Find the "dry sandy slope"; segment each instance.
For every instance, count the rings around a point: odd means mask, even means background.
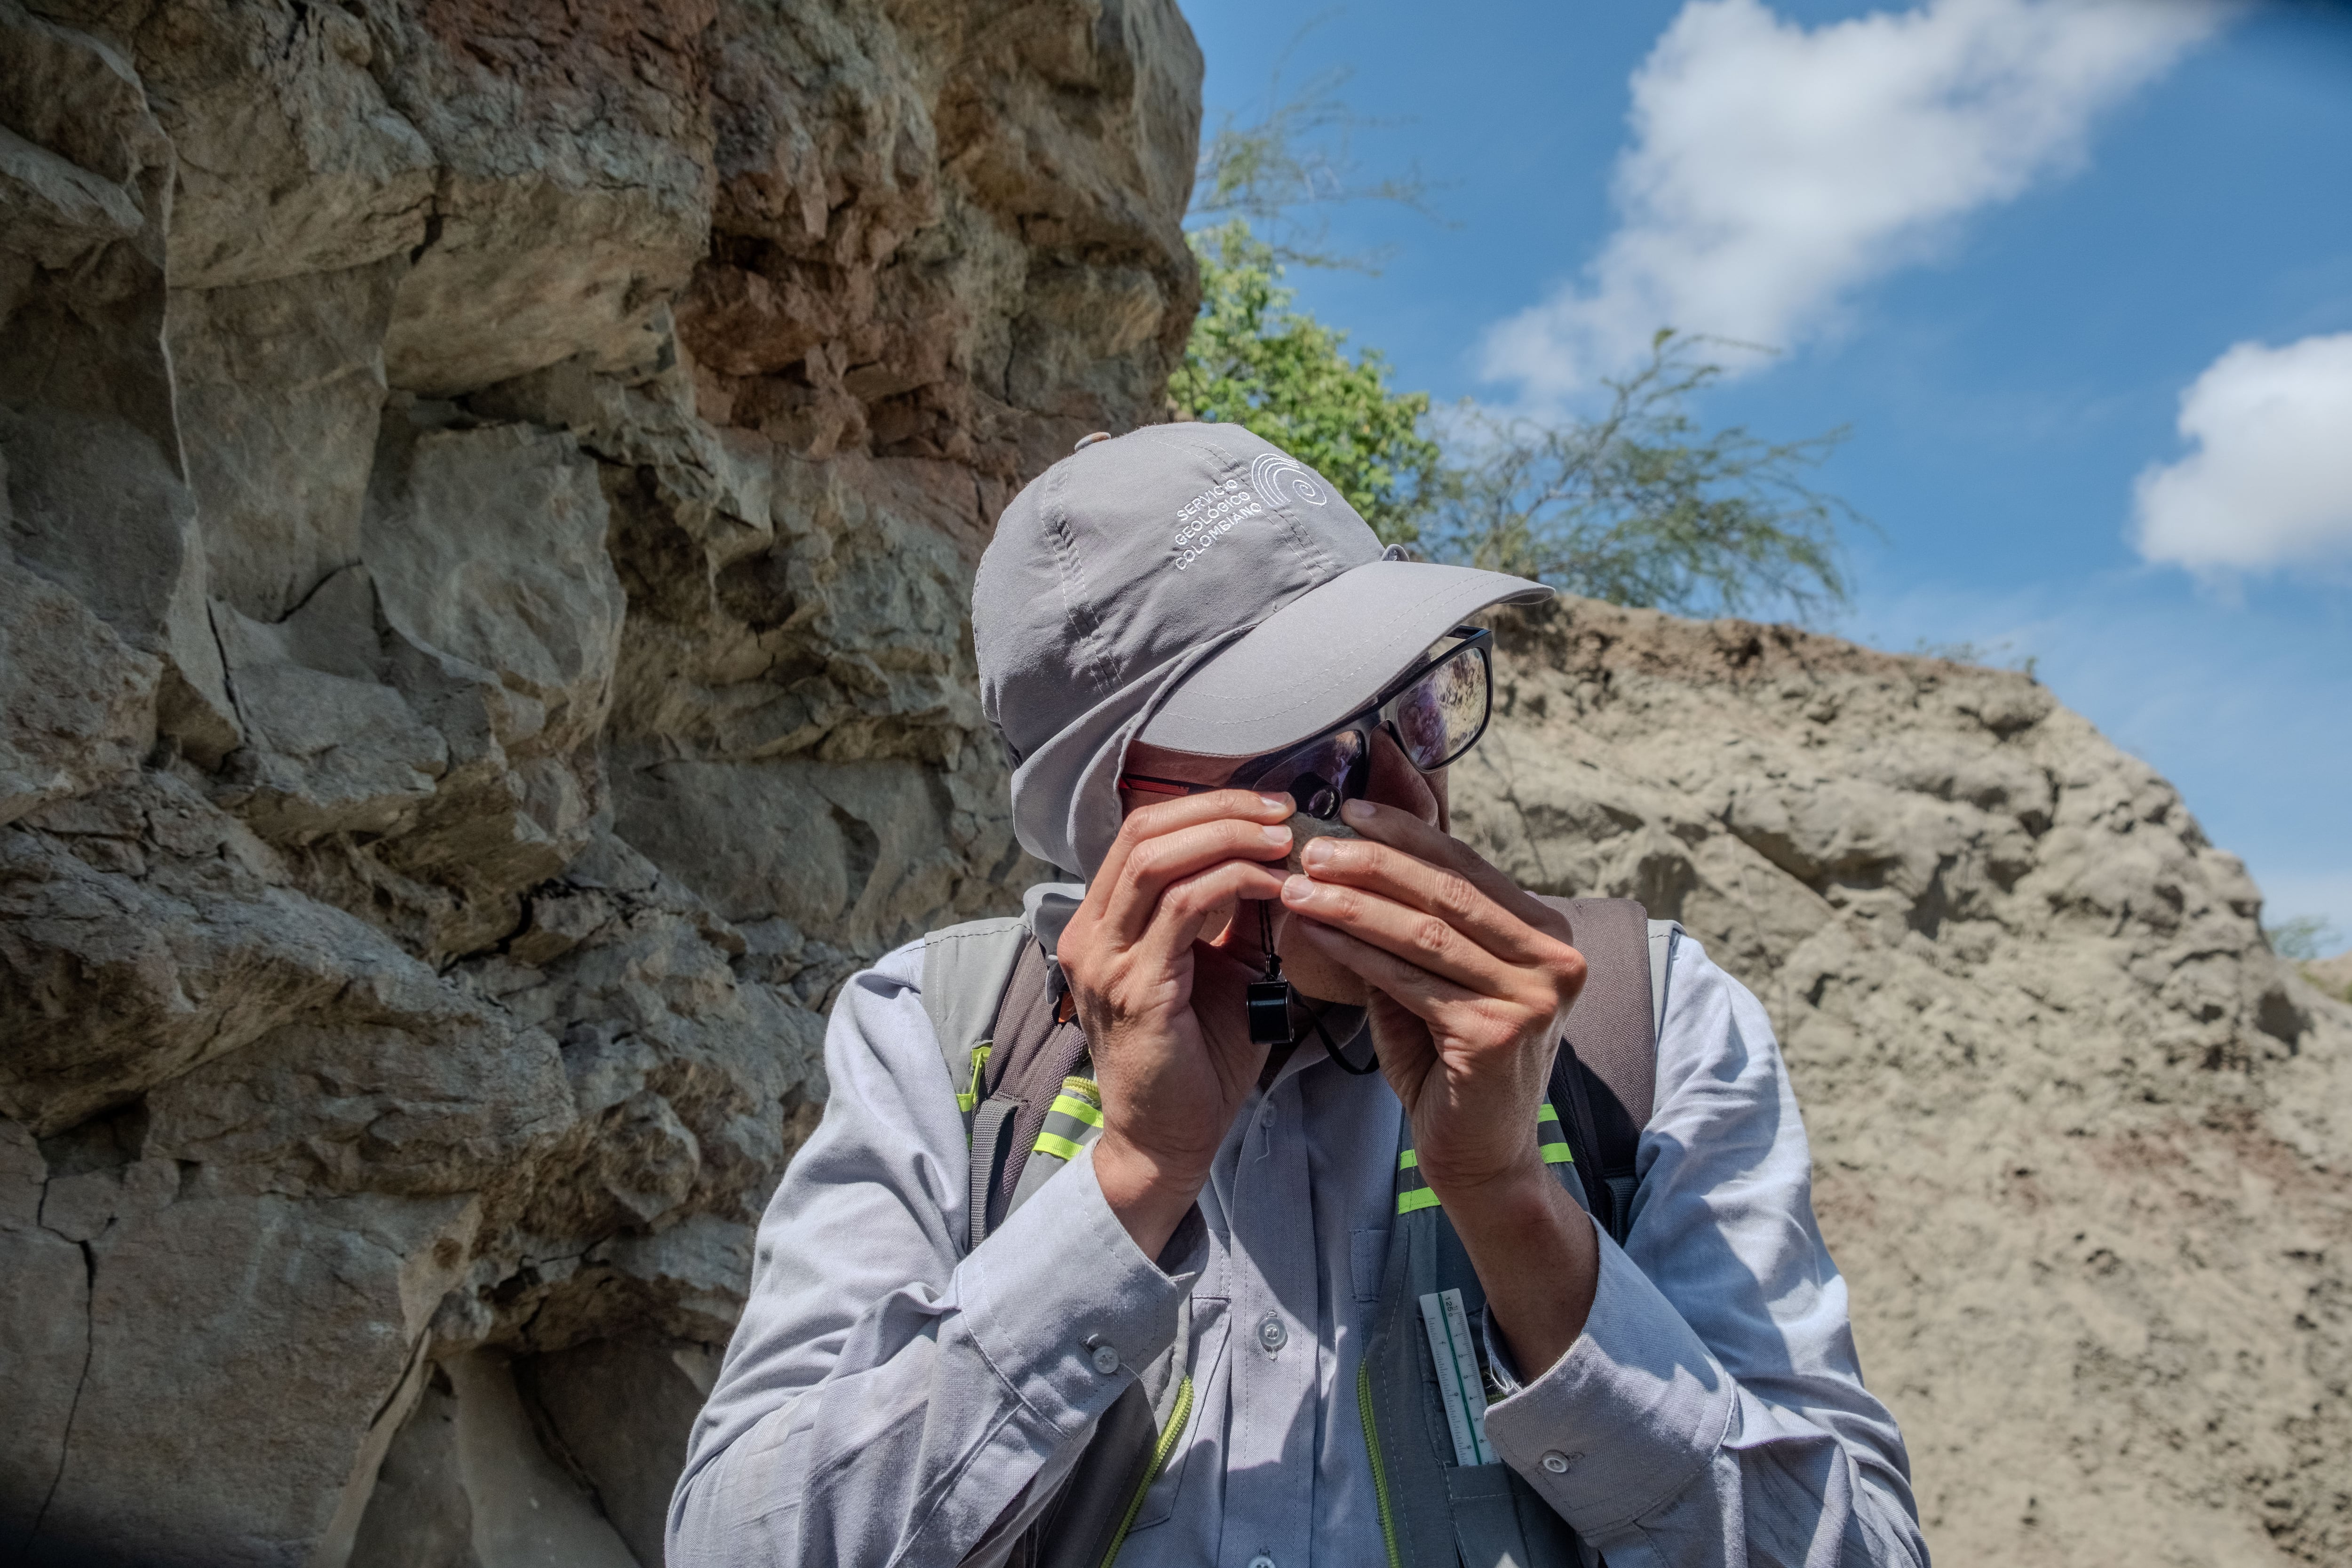
[[[1765,999],[1781,1030],[1813,1138],[1820,1216],[1851,1286],[1866,1372],[1906,1424],[1929,1542],[1945,1563],[2207,1563],[2352,1561],[2352,1008],[2298,978],[2261,941],[2258,891],[2236,858],[2211,847],[2173,788],[2021,675],[1882,654],[1784,628],[1687,621],[1571,600],[1537,626],[1506,629],[1496,730],[1455,779],[1462,830],[1526,883],[1547,891],[1632,894],[1676,917]]]
[[[2300,966],[2304,977],[2325,993],[2352,1001],[2352,952],[2347,952],[2328,959],[2305,963]]]

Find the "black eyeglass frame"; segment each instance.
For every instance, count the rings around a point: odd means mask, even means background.
[[[1150,793],[1189,795],[1227,788],[1252,788],[1290,758],[1342,734],[1355,732],[1363,736],[1359,757],[1337,788],[1338,798],[1326,820],[1331,820],[1347,800],[1362,798],[1368,790],[1373,730],[1385,729],[1412,760],[1394,721],[1393,704],[1413,687],[1453,660],[1466,656],[1476,657],[1484,678],[1484,711],[1468,738],[1442,761],[1418,770],[1427,774],[1452,764],[1475,746],[1491,722],[1494,690],[1491,657],[1491,630],[1465,625],[1447,634],[1464,640],[1402,674],[1364,707],[1347,719],[1299,742],[1244,764],[1225,783],[1215,784],[1163,779],[1143,774],[1121,774],[1120,787],[1142,787]]]

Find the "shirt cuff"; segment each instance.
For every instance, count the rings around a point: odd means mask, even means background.
[[[1074,1428],[1105,1410],[1131,1378],[1170,1347],[1176,1334],[1180,1305],[1189,1293],[1198,1271],[1170,1273],[1139,1249],[1103,1197],[1088,1147],[1032,1196],[959,1266],[956,1289],[965,1330],[1013,1394],[1057,1428]]]
[[[1610,1533],[1679,1494],[1714,1459],[1736,1415],[1738,1394],[1733,1379],[1668,1300],[1612,1241],[1599,1235],[1601,1262],[1597,1291],[1582,1333],[1555,1365],[1520,1387],[1489,1336],[1490,1362],[1509,1394],[1488,1408],[1486,1431],[1496,1450],[1554,1510],[1587,1538]]]

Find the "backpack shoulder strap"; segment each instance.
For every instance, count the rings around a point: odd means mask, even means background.
[[[1019,916],[973,921],[926,934],[923,952],[922,1002],[935,1032],[942,1060],[968,1124],[976,1106],[979,1073],[991,1045],[992,1029],[1024,946],[1031,946],[1026,921]]]
[[[1661,1041],[1673,959],[1684,930],[1678,921],[1650,920],[1647,923],[1648,932],[1653,1044]]]
[[[1630,900],[1544,898],[1570,918],[1572,942],[1588,961],[1588,979],[1567,1019],[1567,1034],[1554,1060],[1551,1086],[1555,1108],[1562,1111],[1587,1195],[1604,1226],[1622,1244],[1630,1230],[1640,1133],[1653,1111],[1655,1088],[1657,1017],[1664,997],[1654,969],[1652,924],[1641,904]]]
[[[1055,973],[1038,942],[1022,942],[991,1022],[984,1053],[975,1050],[969,1094],[973,1100],[967,1217],[967,1247],[976,1247],[1043,1179],[1067,1161],[1098,1131],[1101,1118],[1088,1068],[1084,1036],[1074,1020],[1065,1018]]]

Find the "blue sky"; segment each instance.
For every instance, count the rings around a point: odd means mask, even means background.
[[[1855,602],[1829,629],[1890,649],[1969,641],[2010,662],[2030,655],[2056,694],[2177,782],[2214,840],[2246,858],[2269,898],[2269,919],[2326,915],[2352,944],[2352,9],[2310,6],[2234,11],[2156,0],[1927,0],[1907,8],[1734,0],[1458,0],[1441,7],[1384,0],[1186,0],[1208,63],[1208,116],[1262,110],[1278,61],[1294,87],[1339,66],[1356,112],[1395,121],[1355,132],[1354,157],[1372,175],[1420,167],[1443,223],[1378,205],[1331,211],[1332,247],[1390,249],[1380,275],[1294,271],[1302,305],[1391,358],[1398,385],[1503,405],[1577,406],[1635,338],[1662,322],[1771,343],[1784,351],[1709,396],[1705,416],[1782,437],[1853,427],[1822,477],[1884,531],[1854,541]]]

